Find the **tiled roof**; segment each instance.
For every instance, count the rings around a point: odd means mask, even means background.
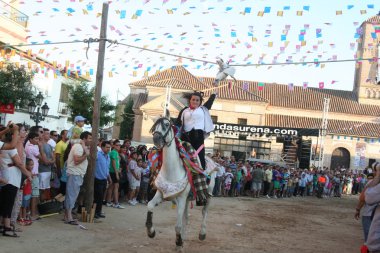
[[[133,102],[133,107],[131,108],[135,109],[138,109],[143,105],[146,103],[147,103],[147,99],[148,95],[147,93],[139,93],[137,94],[133,94],[132,97],[134,104]]]
[[[258,91],[258,82],[250,81],[237,80],[236,85],[232,85],[231,90],[227,85],[219,89],[219,98],[231,100],[268,102],[272,106],[301,109],[306,110],[312,110],[323,111],[323,98],[330,98],[330,102],[329,111],[339,113],[361,115],[380,116],[380,107],[375,105],[361,104],[358,101],[355,93],[351,91],[335,90],[329,89],[309,88],[305,89],[299,86],[294,86],[293,91],[290,91],[287,85],[271,83],[265,83],[263,90]],[[178,66],[164,71],[146,79],[129,84],[132,86],[142,87],[149,86],[161,86],[165,84],[166,80],[171,80],[183,89],[186,85],[193,88],[188,90],[205,90],[213,87],[214,78],[208,77],[199,77],[197,78],[192,75],[182,66]],[[247,83],[248,87],[248,92],[242,89],[243,83]],[[224,81],[220,83],[221,86],[226,85],[229,81]],[[206,91],[204,96],[208,97],[211,91]]]
[[[380,115],[380,107],[375,105],[361,104],[357,101],[356,94],[353,92],[349,91],[326,89],[313,88],[303,89],[303,87],[297,86],[293,87],[293,91],[289,91],[288,85],[274,84],[265,84],[263,91],[258,91],[258,83],[256,82],[248,82],[250,91],[257,91],[256,94],[261,96],[269,100],[272,106],[284,107],[301,109],[322,111],[324,98],[330,98],[329,112],[352,114],[378,116]]]
[[[214,88],[213,83],[214,79],[209,77],[196,78],[191,74],[182,66],[177,66],[170,69],[165,70],[146,79],[131,83],[130,86],[141,87],[151,86],[158,87],[166,87],[166,85],[171,85],[173,89],[189,90],[190,91],[196,90],[201,91],[205,90],[205,97],[208,97],[212,93]],[[267,102],[267,100],[261,97],[251,93],[243,90],[238,80],[237,85],[232,85],[230,89],[228,86],[228,81],[224,81],[219,84],[224,87],[220,88],[218,92],[218,97],[222,99],[233,100],[252,101],[263,102]]]
[[[361,115],[380,116],[380,106],[362,104],[358,103],[355,93],[351,91],[335,90],[329,89],[309,88],[305,89],[299,86],[294,86],[292,91],[289,90],[288,85],[269,83],[265,83],[263,90],[259,91],[258,88],[258,82],[238,80],[236,85],[243,93],[247,93],[241,88],[245,82],[248,86],[248,90],[250,93],[260,97],[268,101],[271,106],[294,108],[308,110],[314,110],[323,111],[323,102],[324,98],[330,98],[330,102],[329,111],[334,112]],[[224,95],[229,96],[229,99],[240,100],[244,100],[245,96],[240,93],[238,94],[225,91]],[[206,84],[211,85],[214,79],[205,77],[204,78],[200,77],[200,79]]]
[[[179,111],[185,107],[186,101],[184,101],[184,99],[179,95],[181,94],[173,94],[175,95],[171,96],[171,105],[173,106]]]
[[[327,132],[330,134],[337,134],[353,136],[359,136],[376,137],[376,138],[380,136],[380,124],[374,123],[369,123],[354,121],[348,121],[329,119],[328,122]],[[265,125],[269,126],[278,127],[299,128],[320,129],[322,120],[318,118],[301,117],[281,115],[271,114],[265,114]]]
[[[268,102],[268,100],[256,94],[247,91],[242,89],[242,82],[238,80],[237,80],[236,84],[233,80],[226,80],[219,83],[219,87],[220,85],[222,87],[218,89],[218,97],[222,99],[231,100],[253,101],[260,102]],[[214,82],[214,78],[206,77],[201,77],[200,80],[202,80],[208,87],[212,88],[214,87],[213,82]],[[205,92],[205,96],[208,97],[213,91],[214,90],[209,90]],[[230,81],[231,85],[228,85]]]
[[[192,87],[186,84],[181,80],[179,80],[175,78],[171,79],[158,80],[153,82],[151,82],[148,84],[148,86],[151,85],[157,87],[166,87],[167,85],[171,85],[173,89],[182,89],[187,90],[192,89]]]
[[[379,14],[368,19],[363,23],[365,23],[380,24],[380,11]]]
[[[179,80],[184,84],[190,85],[188,89],[193,90],[203,90],[209,88],[204,84],[199,80],[199,79],[194,76],[182,66],[177,66],[170,68],[146,78],[146,79],[131,83],[130,85],[133,86],[156,86],[158,81],[158,83],[162,83],[163,80],[170,80],[174,79]]]

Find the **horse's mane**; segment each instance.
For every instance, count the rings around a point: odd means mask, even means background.
[[[160,117],[153,125],[150,130],[150,133],[153,133],[158,124],[162,124],[160,125],[162,126],[164,120],[168,120],[171,124],[171,122],[168,118],[164,117]]]

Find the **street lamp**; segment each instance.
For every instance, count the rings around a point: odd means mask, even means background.
[[[41,105],[44,98],[41,92],[39,92],[39,93],[36,97],[36,102],[33,100],[32,99],[28,105],[28,111],[30,115],[30,119],[32,119],[36,124],[37,127],[38,125],[38,123],[45,120],[45,118],[48,114],[49,108],[46,102],[45,103],[42,107]],[[35,113],[35,109],[37,108],[37,110]],[[41,113],[40,111],[41,108]]]

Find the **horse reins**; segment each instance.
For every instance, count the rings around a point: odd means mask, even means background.
[[[171,124],[170,124],[169,124],[169,128],[168,129],[164,135],[160,132],[159,131],[155,131],[154,130],[153,135],[157,134],[161,137],[159,138],[163,138],[164,146],[166,145],[169,146],[173,140],[174,138],[174,133],[170,141],[168,142],[166,142],[166,138],[169,133],[171,129]],[[169,121],[169,123],[170,123],[170,121],[168,119],[164,118],[162,118],[161,123],[160,121],[162,129],[163,127],[163,122],[165,119]]]

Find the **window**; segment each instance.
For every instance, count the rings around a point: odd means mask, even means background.
[[[247,135],[239,135],[239,140],[246,140],[247,139]]]
[[[211,115],[212,122],[214,123],[214,124],[218,122],[218,117],[216,116]]]
[[[255,150],[255,158],[264,159],[269,159],[270,155],[271,146],[271,142],[258,140],[253,141],[249,140],[245,140],[234,138],[216,137],[214,143],[214,150],[217,150],[222,153],[227,152],[232,152],[230,151],[237,153],[244,154],[245,159],[247,154],[251,154],[252,150]]]
[[[243,118],[238,118],[238,125],[247,125],[247,119]]]
[[[60,96],[59,102],[62,102],[67,103],[69,100],[69,85],[65,84],[62,83],[61,87]]]

